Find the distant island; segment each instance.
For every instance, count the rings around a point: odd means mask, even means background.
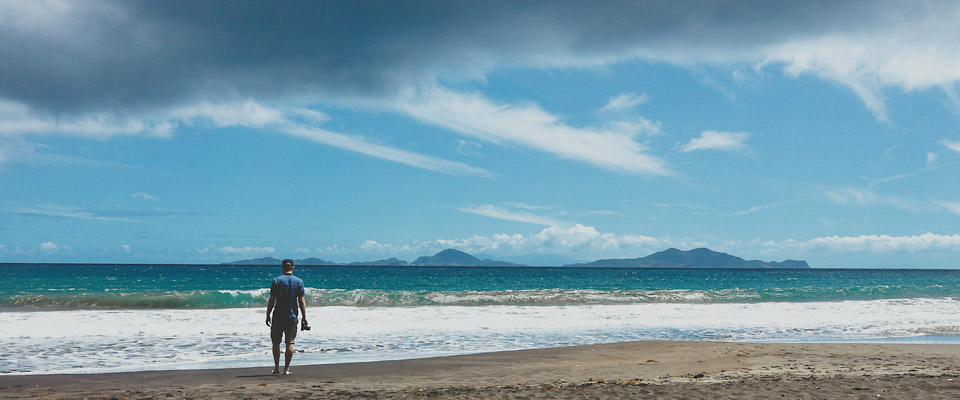
[[[280,265],[282,260],[272,257],[262,257],[264,258],[248,259],[224,263],[220,265],[254,265],[258,266],[275,265]],[[315,266],[340,265],[340,264],[316,258],[307,258],[299,260],[294,260],[296,265],[305,266]]]
[[[562,267],[599,268],[730,268],[753,269],[806,269],[810,268],[806,261],[798,260],[787,260],[779,262],[767,262],[756,260],[749,260],[704,248],[699,248],[687,251],[671,248],[642,258],[628,259],[603,259],[587,263],[567,264]],[[451,266],[474,267],[518,267],[526,265],[479,258],[455,249],[446,249],[432,256],[421,256],[411,263],[395,258],[391,258],[374,261],[354,262],[346,264],[337,263],[316,258],[295,259],[295,264],[301,266],[327,266],[334,265],[357,266]],[[221,265],[279,265],[282,260],[272,257],[265,257],[229,262]]]
[[[699,248],[687,251],[683,251],[675,248],[671,248],[642,258],[630,259],[607,259],[586,263],[564,265],[567,267],[580,267],[639,268],[739,268],[770,269],[780,268],[787,269],[807,269],[811,267],[805,261],[799,260],[787,260],[780,262],[767,262],[756,260],[747,260],[724,253],[716,252],[706,248]]]
[[[375,261],[353,262],[346,264],[341,264],[316,258],[308,258],[294,261],[295,265],[304,266],[324,266],[335,265],[358,266],[453,266],[486,267],[525,266],[525,265],[487,259],[481,259],[455,249],[447,249],[430,256],[421,256],[411,263],[395,258],[391,258]],[[279,265],[282,260],[272,257],[259,258],[234,261],[220,265]]]
[[[482,260],[469,254],[453,249],[446,249],[432,256],[423,256],[416,259],[411,265],[414,266],[486,266],[499,267],[524,266],[524,265],[486,259]]]

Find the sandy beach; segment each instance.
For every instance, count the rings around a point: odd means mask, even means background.
[[[0,376],[1,398],[107,398],[146,399],[175,398],[411,398],[415,397],[520,399],[531,398],[764,398],[943,399],[960,397],[960,345],[864,344],[771,344],[649,341],[507,352],[395,361],[325,365],[294,365],[292,376],[270,376],[269,367],[259,368],[142,372],[105,374]]]

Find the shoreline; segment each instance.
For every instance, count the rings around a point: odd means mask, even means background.
[[[298,365],[295,356],[291,376],[271,376],[270,367],[132,372],[122,373],[0,376],[0,398],[82,398],[86,397],[161,398],[172,396],[203,398],[394,398],[425,395],[454,398],[590,397],[613,398],[644,394],[665,397],[717,397],[716,390],[723,390],[724,398],[750,398],[763,389],[765,398],[781,391],[795,397],[832,398],[853,396],[859,398],[895,397],[895,393],[909,393],[912,398],[950,398],[960,391],[960,344],[741,343],[654,341],[630,342],[402,360],[336,364]]]

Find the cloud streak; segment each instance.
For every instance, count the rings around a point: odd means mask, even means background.
[[[47,119],[43,116],[20,107],[13,111],[24,111],[23,115],[17,114],[18,122],[8,123],[0,122],[0,137],[6,135],[14,138],[8,143],[19,143],[10,154],[0,153],[0,163],[13,161],[54,165],[71,164],[91,164],[97,162],[69,156],[34,153],[33,148],[17,138],[28,135],[62,134],[101,140],[120,135],[137,135],[151,137],[169,137],[181,126],[206,126],[217,129],[236,127],[272,130],[312,141],[378,158],[432,171],[453,175],[493,177],[494,173],[462,163],[428,156],[384,145],[372,143],[359,136],[353,136],[321,129],[309,124],[325,122],[329,118],[322,113],[312,110],[293,107],[282,109],[268,106],[249,100],[227,103],[201,102],[187,106],[180,106],[142,120],[126,119],[122,123],[89,117],[79,122],[62,123]],[[4,111],[0,101],[0,118]]]
[[[688,143],[680,146],[680,151],[685,153],[690,152],[707,150],[730,151],[743,151],[748,149],[745,141],[750,135],[749,133],[739,132],[703,131],[700,137],[691,139]]]
[[[445,160],[391,147],[370,143],[361,138],[333,132],[318,128],[301,125],[288,125],[280,128],[281,131],[290,135],[302,138],[366,155],[423,169],[452,175],[494,177],[492,173],[484,169],[472,167],[466,164]]]
[[[648,101],[648,96],[645,94],[624,93],[610,99],[606,105],[600,109],[601,112],[605,112],[630,109]]]
[[[537,215],[525,212],[512,211],[492,205],[478,205],[468,207],[458,208],[459,211],[491,218],[546,226],[564,226],[573,225],[572,223],[544,216]],[[525,206],[520,208],[530,209]]]
[[[423,122],[442,127],[466,136],[493,143],[522,146],[616,171],[658,175],[671,174],[662,160],[648,154],[646,145],[636,141],[637,127],[632,125],[630,129],[573,127],[564,123],[556,116],[533,104],[507,104],[495,103],[476,93],[460,93],[436,87],[419,91],[411,91],[399,98],[395,106],[398,111]],[[646,131],[651,134],[652,129],[648,127]]]
[[[930,209],[929,204],[905,199],[895,196],[883,195],[879,195],[869,190],[851,186],[836,188],[821,188],[821,193],[827,201],[842,205],[856,205],[860,206],[877,205],[883,205],[890,206],[912,212],[916,212],[925,211]]]
[[[953,141],[946,139],[942,139],[938,142],[941,144],[945,147],[955,152],[960,153],[960,141]]]
[[[125,222],[142,222],[146,219],[185,216],[193,217],[210,215],[202,213],[165,210],[161,209],[145,210],[113,209],[86,209],[57,205],[43,205],[35,207],[15,208],[9,210],[12,214],[30,217],[76,219],[98,221]]]

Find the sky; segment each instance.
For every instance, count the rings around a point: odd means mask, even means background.
[[[672,247],[685,250],[704,247],[749,259],[801,259],[818,268],[960,268],[960,3],[952,1],[711,1],[445,1],[261,2],[0,0],[0,182],[0,262],[217,263],[256,257],[319,258],[336,262],[418,258],[451,247],[479,256],[536,265],[553,265],[609,258],[637,258]]]

